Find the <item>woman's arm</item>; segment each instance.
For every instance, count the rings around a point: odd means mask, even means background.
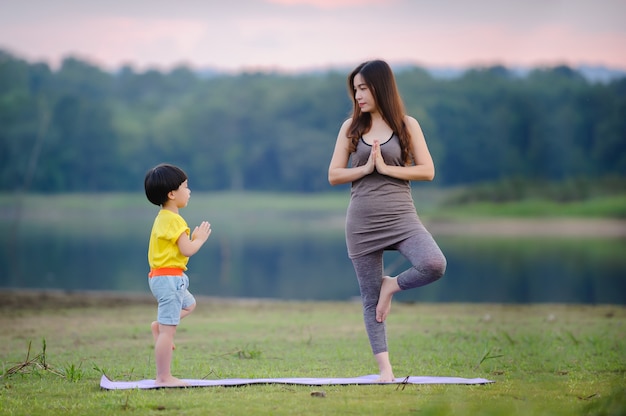
[[[353,168],[347,168],[350,155],[349,146],[351,141],[347,136],[347,131],[351,122],[350,118],[343,123],[338,134],[332,158],[329,166],[328,175],[329,182],[332,186],[352,182],[373,172],[375,167],[374,156],[376,152],[373,148],[367,163],[361,166]]]
[[[409,116],[405,116],[405,121],[411,137],[411,145],[415,161],[414,165],[408,166],[394,166],[385,164],[383,159],[379,152],[376,158],[376,170],[381,174],[404,180],[417,181],[429,181],[433,180],[435,173],[434,164],[426,143],[422,130],[417,120]]]

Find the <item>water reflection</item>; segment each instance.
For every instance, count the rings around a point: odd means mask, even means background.
[[[516,303],[557,302],[594,304],[605,303],[624,304],[626,300],[626,263],[622,257],[626,247],[626,241],[605,239],[591,240],[534,239],[494,238],[489,239],[447,238],[439,241],[448,258],[448,268],[441,285],[434,284],[423,288],[418,296],[412,293],[402,294],[397,298],[407,300],[460,301]]]
[[[626,241],[619,239],[576,240],[455,237],[445,237],[437,239],[448,260],[448,268],[445,277],[432,285],[399,294],[397,299],[409,302],[487,302],[512,303],[557,302],[597,304],[626,304]],[[198,295],[289,299],[344,300],[358,296],[358,288],[351,263],[347,257],[343,236],[300,235],[294,236],[251,238],[213,235],[205,247],[190,260],[189,271],[192,292]],[[13,248],[4,239],[0,260],[0,288],[48,288],[70,290],[102,290],[147,292],[146,231],[122,233],[118,236],[97,236],[92,233],[65,233],[52,229],[22,232]],[[389,273],[394,274],[407,265],[395,252],[387,252],[384,259]]]

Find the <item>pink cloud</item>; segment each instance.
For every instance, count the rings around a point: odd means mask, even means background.
[[[603,15],[594,17],[595,25],[578,25],[577,20],[561,18],[557,10],[539,19],[535,13],[530,20],[512,20],[510,14],[477,19],[460,12],[412,13],[418,10],[428,12],[428,7],[417,8],[413,2],[397,0],[397,7],[387,7],[390,2],[381,0],[257,0],[286,6],[345,7],[332,12],[298,9],[278,6],[265,13],[242,10],[235,13],[229,3],[212,13],[183,10],[175,15],[152,13],[148,16],[117,10],[106,15],[94,12],[91,17],[63,14],[48,18],[13,20],[0,17],[0,48],[7,47],[28,59],[44,59],[56,66],[62,57],[72,54],[110,69],[128,63],[140,68],[152,67],[169,68],[182,62],[197,67],[209,66],[234,70],[245,68],[297,70],[351,64],[376,57],[398,62],[412,62],[424,65],[448,65],[459,66],[479,64],[530,65],[556,63],[578,64],[582,63],[597,64],[626,68],[626,31],[611,24],[600,25],[602,18],[609,22],[613,21]],[[366,1],[373,7],[360,7]]]
[[[59,20],[51,22],[39,22],[35,25],[22,25],[12,28],[11,33],[18,39],[13,42],[14,48],[25,50],[30,55],[40,59],[53,57],[57,59],[50,59],[53,66],[57,66],[62,56],[77,55],[96,63],[108,66],[116,65],[123,61],[131,62],[148,60],[167,55],[179,60],[185,60],[206,31],[206,23],[192,20],[174,19],[95,18],[94,18],[78,20]]]
[[[451,26],[431,25],[418,28],[406,37],[410,40],[401,41],[387,47],[387,55],[390,59],[411,60],[426,64],[459,66],[483,64],[525,65],[572,64],[602,64],[626,69],[626,34],[606,32],[602,33],[585,33],[564,25],[545,25],[529,30],[513,29],[504,25],[457,25]]]
[[[385,5],[389,5],[395,2],[395,0],[266,0],[270,3],[288,6],[306,5],[324,9],[332,9],[356,6]]]

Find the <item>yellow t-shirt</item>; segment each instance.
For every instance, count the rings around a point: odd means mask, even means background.
[[[177,243],[178,238],[189,238],[190,230],[185,220],[180,215],[165,209],[161,209],[155,219],[153,225],[149,241],[148,256],[149,265],[151,269],[164,268],[180,268],[187,271],[187,265],[189,258],[180,253]],[[181,237],[183,233],[187,234]]]

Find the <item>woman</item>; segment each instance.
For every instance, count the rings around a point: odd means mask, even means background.
[[[352,261],[360,287],[365,325],[371,347],[380,371],[379,382],[391,382],[395,379],[388,354],[385,321],[390,309],[393,295],[397,292],[423,286],[439,279],[445,272],[446,260],[438,246],[419,219],[412,199],[410,181],[431,181],[434,177],[434,165],[420,126],[414,118],[405,114],[393,73],[387,62],[376,60],[362,63],[348,76],[348,89],[353,101],[353,114],[340,128],[329,169],[329,183],[335,185],[351,182],[351,197],[346,217],[346,242],[349,256]],[[411,262],[412,266],[395,277],[383,276],[383,250],[397,250]]]

